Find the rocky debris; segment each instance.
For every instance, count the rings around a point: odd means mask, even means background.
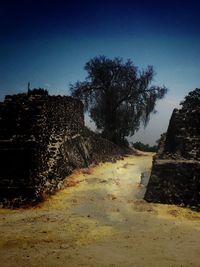
[[[95,164],[101,161],[113,161],[122,157],[125,151],[94,133],[87,129],[84,125],[83,103],[80,101],[67,96],[49,96],[47,92],[35,90],[26,93],[10,96],[6,96],[4,102],[0,103],[0,160],[1,164],[0,179],[0,202],[7,203],[12,203],[19,206],[24,200],[41,200],[47,194],[51,194],[56,190],[62,188],[64,178],[70,174],[75,169],[89,166],[91,164]]]
[[[166,134],[163,135],[161,139],[158,152],[154,158],[152,170],[146,193],[144,197],[146,201],[171,204],[176,204],[184,206],[194,207],[200,210],[200,109],[199,105],[194,106],[184,105],[181,109],[175,109],[170,120],[169,126]]]

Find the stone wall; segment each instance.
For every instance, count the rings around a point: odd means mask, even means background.
[[[170,120],[169,126],[166,134],[164,134],[161,140],[159,150],[156,156],[154,157],[152,170],[145,197],[146,201],[172,204],[176,204],[184,206],[196,207],[196,208],[200,209],[200,107],[186,108],[183,105],[183,109],[175,109]]]
[[[10,96],[6,96],[4,102],[0,104],[0,160],[1,164],[0,171],[0,201],[7,204],[11,201],[15,206],[25,200],[33,200],[37,201],[42,199],[44,195],[54,192],[57,188],[61,188],[63,183],[63,179],[68,175],[76,168],[86,167],[93,163],[97,163],[104,160],[113,160],[120,157],[123,153],[121,149],[108,141],[101,138],[96,134],[86,129],[84,125],[83,104],[78,100],[65,96],[50,96],[43,92],[37,93],[36,89],[25,94],[21,94]]]
[[[183,108],[179,110],[175,109],[173,112],[169,125],[166,137],[165,148],[165,154],[175,154],[176,158],[183,158],[192,160],[192,159],[196,160],[200,160],[200,107],[196,107],[195,109],[189,109]]]

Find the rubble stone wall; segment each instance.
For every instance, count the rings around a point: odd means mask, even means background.
[[[200,209],[200,106],[192,109],[187,109],[183,107],[181,110],[175,109],[172,115],[167,132],[161,140],[158,152],[154,158],[152,170],[145,197],[146,200],[152,202],[176,204],[184,206],[196,207],[196,208]]]
[[[179,110],[177,109],[174,110],[170,121],[166,137],[165,148],[165,154],[172,154],[172,153],[176,155],[176,157],[188,159],[200,160],[200,106],[195,109],[189,109],[183,108]]]
[[[83,105],[81,101],[65,96],[50,96],[47,94],[28,93],[20,94],[6,97],[4,102],[0,103],[0,201],[6,203],[11,200],[13,204],[14,199],[20,203],[22,199],[32,199],[39,200],[46,194],[52,193],[58,188],[62,187],[64,178],[77,168],[86,167],[93,163],[97,163],[104,160],[113,160],[120,157],[124,152],[113,144],[108,141],[101,138],[96,134],[85,128],[84,123]]]

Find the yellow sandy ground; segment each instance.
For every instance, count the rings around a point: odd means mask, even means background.
[[[140,184],[140,173],[150,169],[152,160],[152,154],[144,154],[140,156],[130,156],[114,164],[106,163],[93,168],[78,171],[68,179],[66,183],[67,187],[53,196],[37,207],[28,209],[10,210],[0,209],[0,267],[30,267],[34,266],[41,267],[45,266],[52,267],[76,267],[81,266],[100,267],[152,267],[200,267],[200,214],[189,209],[166,205],[149,204],[141,199],[144,188]]]

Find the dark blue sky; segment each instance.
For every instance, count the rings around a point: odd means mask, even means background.
[[[177,105],[190,90],[200,87],[200,1],[196,0],[186,1],[133,1],[108,1],[83,0],[79,1],[54,1],[20,0],[16,1],[2,0],[0,4],[0,99],[2,100],[4,95],[27,90],[27,84],[29,80],[32,87],[46,87],[51,94],[68,94],[68,85],[78,80],[83,80],[86,75],[83,69],[85,63],[94,56],[102,54],[112,58],[118,56],[125,59],[130,58],[140,68],[153,65],[156,72],[155,81],[156,85],[166,85],[170,90],[168,96],[158,106],[159,113],[152,117],[150,126],[138,135],[148,142],[153,143],[160,133],[166,130],[169,117],[173,107]]]

